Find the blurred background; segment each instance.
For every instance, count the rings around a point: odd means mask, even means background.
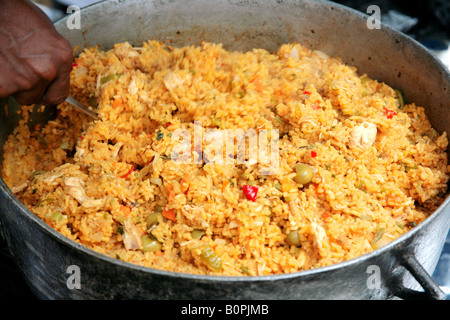
[[[366,13],[369,5],[377,5],[381,12],[381,22],[404,33],[423,44],[438,57],[442,60],[445,65],[450,69],[450,0],[412,0],[408,1],[398,0],[336,0],[335,2]],[[5,299],[35,299],[19,273],[8,251],[5,243],[0,243],[0,298]],[[66,14],[68,5],[76,5],[81,8],[93,4],[99,0],[36,0],[35,2],[49,17],[53,21],[60,19]],[[450,235],[445,245],[438,264],[434,272],[433,277],[447,295],[447,300],[450,300]]]

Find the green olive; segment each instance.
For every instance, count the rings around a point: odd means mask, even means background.
[[[201,255],[201,258],[209,267],[215,271],[220,272],[222,271],[222,262],[215,252],[211,247],[208,247],[202,251],[200,257]]]
[[[193,230],[191,233],[192,238],[195,239],[199,240],[205,233],[203,230],[199,230],[197,229],[198,230]]]
[[[144,235],[143,237],[142,235],[142,251],[147,252],[155,252],[162,249],[162,244],[156,240],[152,238],[148,235]]]
[[[152,227],[158,224],[159,224],[159,220],[163,218],[163,217],[161,212],[156,212],[156,211],[149,214],[146,219],[147,227],[148,228]]]
[[[297,175],[294,178],[295,181],[300,184],[305,185],[311,181],[313,176],[313,172],[311,166],[304,164],[298,164],[294,167]]]
[[[288,245],[295,246],[301,246],[301,242],[298,235],[298,231],[297,230],[293,230],[289,232],[286,238],[286,242]]]

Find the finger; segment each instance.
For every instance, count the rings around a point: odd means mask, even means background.
[[[46,90],[49,83],[50,82],[46,81],[43,80],[38,83],[30,90],[22,91],[18,92],[13,95],[16,100],[19,104],[25,105],[29,105],[38,103],[42,98]]]
[[[12,94],[17,90],[17,86],[13,84],[10,77],[0,76],[0,97],[3,98],[9,97]],[[0,71],[0,75],[1,75],[12,74],[10,73],[6,73],[1,70]]]
[[[41,100],[42,104],[49,105],[56,105],[62,103],[66,99],[69,94],[70,80],[67,76],[62,75],[57,77],[54,81],[50,83]]]
[[[24,63],[20,63],[15,57],[12,58],[8,56],[3,55],[0,60],[0,97],[7,97],[20,92],[25,91],[32,89],[39,80],[36,74],[29,70]]]
[[[49,85],[42,99],[42,103],[49,105],[54,105],[62,103],[66,99],[69,94],[70,86],[70,75],[72,64],[73,59],[72,50],[70,46],[64,38],[62,43],[60,41],[61,49],[58,56],[59,62],[59,66],[56,77],[54,79]]]

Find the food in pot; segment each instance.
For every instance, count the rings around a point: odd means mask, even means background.
[[[338,59],[297,44],[284,44],[274,54],[260,48],[249,52],[229,51],[214,43],[178,48],[156,41],[148,41],[141,47],[133,47],[128,43],[116,44],[112,50],[87,49],[76,58],[71,75],[71,96],[96,109],[101,120],[93,120],[65,103],[58,105],[58,117],[44,125],[34,125],[27,120],[33,105],[21,108],[23,119],[5,144],[2,177],[21,202],[47,224],[73,241],[113,258],[148,267],[186,273],[237,276],[289,273],[329,265],[357,257],[385,245],[424,221],[443,202],[447,187],[447,135],[432,128],[422,107],[405,102],[399,91],[359,73]],[[271,150],[269,159],[260,153],[261,145],[250,142],[257,141]],[[235,143],[235,132],[244,133],[244,144]]]

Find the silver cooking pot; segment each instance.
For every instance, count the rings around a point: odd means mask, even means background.
[[[96,253],[62,236],[36,217],[15,196],[0,179],[0,220],[3,232],[12,253],[25,279],[36,296],[43,299],[306,299],[359,299],[426,298],[442,299],[446,296],[430,276],[436,265],[450,226],[449,199],[420,225],[386,246],[355,259],[329,266],[290,274],[248,277],[234,277],[195,275],[157,270],[134,265]],[[173,46],[199,44],[202,40],[222,43],[226,49],[247,50],[260,47],[273,51],[282,43],[297,42],[341,58],[347,63],[358,67],[360,71],[403,91],[407,100],[424,106],[432,124],[438,131],[450,132],[450,113],[447,107],[450,100],[450,75],[443,65],[421,45],[402,34],[382,25],[380,29],[370,29],[367,25],[368,16],[326,1],[200,0],[114,0],[100,3],[81,9],[80,29],[69,29],[76,13],[55,23],[58,30],[79,52],[88,46],[99,45],[101,49],[110,49],[114,43],[126,41],[138,46],[147,39],[170,40]],[[1,100],[0,113],[0,148],[18,122],[17,105],[13,99]],[[47,113],[33,113],[34,124],[44,122],[54,115],[54,109],[47,109]],[[76,274],[79,286],[70,283]]]

